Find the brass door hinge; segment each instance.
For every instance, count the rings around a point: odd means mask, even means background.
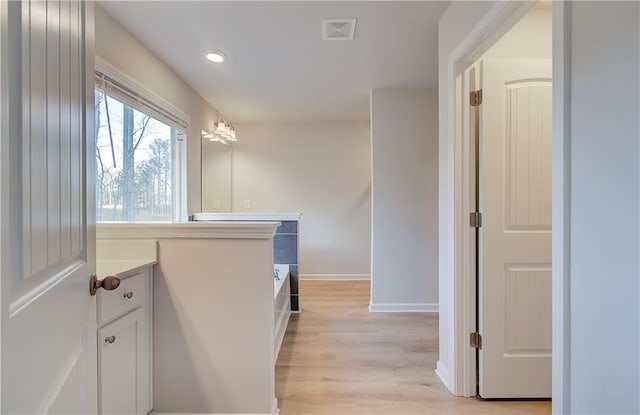
[[[482,90],[479,90],[475,91],[471,91],[470,94],[470,105],[474,107],[481,105],[483,96]]]
[[[478,212],[471,212],[470,215],[470,226],[475,228],[479,228],[482,227],[482,213]]]
[[[482,349],[482,337],[479,333],[475,332],[470,334],[470,346],[474,348],[481,349]]]

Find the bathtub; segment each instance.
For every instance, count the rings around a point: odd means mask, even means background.
[[[290,299],[289,265],[275,264],[274,267],[274,335],[275,344],[274,353],[274,362],[276,361],[283,341],[289,319],[291,314]]]

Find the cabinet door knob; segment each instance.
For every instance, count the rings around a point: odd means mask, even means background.
[[[133,298],[134,293],[132,292],[134,291],[127,291],[129,292],[125,292],[123,295],[124,298],[129,299]]]
[[[116,338],[114,335],[112,335],[105,338],[105,343],[113,344],[115,342]]]

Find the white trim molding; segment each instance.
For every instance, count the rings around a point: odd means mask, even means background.
[[[435,313],[438,313],[439,309],[438,303],[377,303],[379,304],[370,303],[369,308],[369,312],[392,312],[396,313],[407,312]]]
[[[448,369],[444,366],[440,360],[438,360],[436,364],[436,367],[435,372],[438,377],[448,390],[449,388],[450,390],[450,382],[449,373]]]
[[[570,256],[571,160],[570,146],[571,138],[571,104],[570,99],[571,77],[571,54],[569,53],[571,32],[571,2],[555,2],[552,9],[553,69],[552,105],[553,115],[552,150],[552,324],[552,414],[569,414],[570,374],[570,298],[569,294],[570,280]]]
[[[176,107],[172,104],[152,91],[153,90],[130,77],[124,72],[110,63],[105,59],[99,56],[95,56],[95,69],[108,76],[115,79],[134,92],[144,97],[158,107],[163,108],[180,118],[188,125],[190,121],[189,114]],[[93,79],[93,73],[91,75]]]
[[[279,415],[280,412],[278,408],[277,410],[271,413],[171,413],[159,412],[153,411],[148,414],[151,415]]]
[[[96,224],[96,239],[120,239],[124,240],[139,239],[234,239],[271,239],[275,234],[276,229],[281,222],[225,222],[183,222],[179,223],[107,222]]]
[[[272,406],[272,410],[271,413],[236,413],[232,414],[228,413],[204,413],[206,414],[201,413],[195,414],[197,413],[169,413],[163,412],[151,411],[149,415],[279,415],[280,411],[278,406],[278,402],[277,398],[274,398]]]
[[[300,280],[334,281],[371,280],[371,274],[300,274]]]
[[[299,221],[302,214],[300,213],[265,213],[243,212],[217,213],[211,213],[202,212],[193,214],[194,221]]]

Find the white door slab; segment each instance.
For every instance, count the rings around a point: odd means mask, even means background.
[[[73,1],[0,1],[2,34],[1,87],[2,105],[0,142],[1,186],[1,290],[2,294],[1,323],[2,413],[21,414],[51,413],[70,414],[96,413],[96,370],[95,299],[89,295],[89,277],[95,270],[94,179],[94,146],[92,114],[93,100],[92,74],[93,62],[92,4]]]
[[[483,100],[481,114],[480,206],[484,216],[480,236],[480,332],[482,336],[482,347],[479,353],[480,382],[479,391],[483,398],[551,397],[551,116],[552,112],[551,59],[485,59],[482,63]]]

